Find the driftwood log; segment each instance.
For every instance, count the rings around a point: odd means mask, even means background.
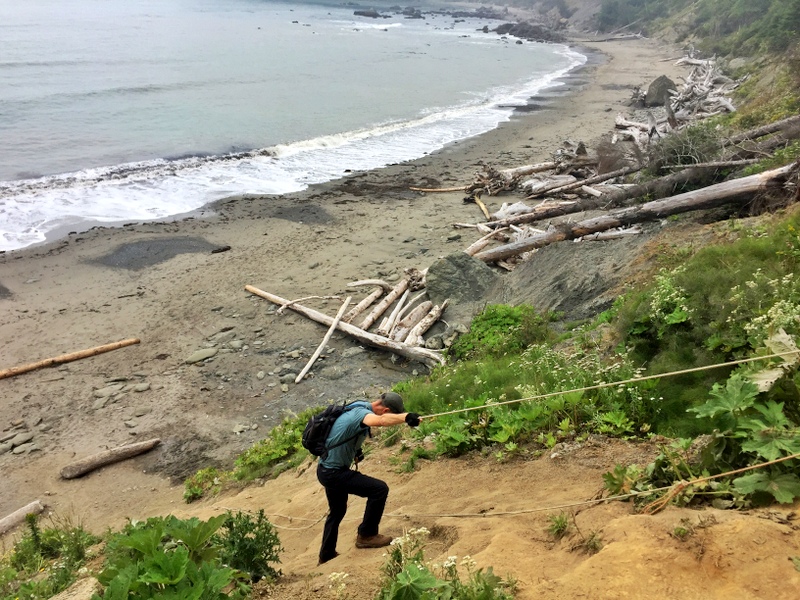
[[[64,479],[71,479],[76,478],[104,466],[125,460],[149,451],[160,443],[160,439],[156,438],[107,450],[70,464],[61,469],[60,475]]]
[[[23,522],[28,514],[39,514],[44,511],[45,507],[38,499],[6,516],[0,520],[0,535],[4,534]]]
[[[410,281],[407,277],[400,280],[395,286],[373,309],[363,320],[360,325],[360,329],[368,330],[387,309],[393,303],[405,292],[409,285]]]
[[[733,198],[782,185],[787,179],[800,168],[800,161],[780,168],[747,177],[731,180],[686,193],[632,207],[611,212],[605,215],[557,227],[545,233],[533,236],[522,241],[505,245],[478,253],[475,257],[486,262],[496,262],[560,241],[582,237],[597,232],[691,211],[712,208],[726,203]]]
[[[391,339],[402,343],[407,337],[412,329],[429,313],[433,306],[432,302],[426,300],[416,307],[398,323],[390,335]]]
[[[140,343],[139,338],[132,338],[117,342],[58,356],[33,363],[5,369],[0,371],[0,379],[11,377],[27,372],[41,368],[49,367],[85,358],[93,356],[121,348],[131,345]]]
[[[472,256],[487,246],[493,238],[508,230],[508,227],[502,227],[484,236],[472,244],[464,250],[465,253]]]
[[[381,325],[376,331],[377,334],[386,337],[388,337],[391,330],[393,329],[406,302],[410,293],[410,289],[406,289],[390,315]]]
[[[445,363],[440,353],[427,349],[414,347],[379,336],[344,322],[339,322],[337,329],[358,340],[370,346],[380,348],[419,362],[428,366],[433,366]],[[290,306],[291,310],[299,313],[316,322],[330,326],[333,321],[333,318],[318,311],[295,303]],[[246,284],[245,290],[281,306],[286,303],[286,299]]]
[[[420,346],[423,342],[423,335],[439,318],[449,304],[449,299],[445,299],[441,305],[434,306],[431,310],[418,324],[413,327],[406,338],[405,343],[410,346]]]
[[[305,376],[311,368],[316,360],[320,355],[336,329],[345,311],[349,305],[352,299],[349,295],[340,308],[331,325],[328,331],[319,345],[307,363],[295,379],[295,383],[299,383]]]
[[[800,126],[800,114],[774,122],[770,124],[749,130],[730,137],[722,144],[726,146],[737,144],[746,141],[760,138],[777,132],[795,128]]]
[[[557,194],[584,186],[602,182],[639,171],[643,167],[627,167],[622,169],[588,178],[569,184],[549,188],[546,193]],[[527,197],[531,198],[539,196],[544,192],[540,192]]]
[[[343,321],[350,323],[356,317],[362,313],[378,299],[383,293],[383,287],[376,287],[370,294],[363,299],[343,317]]]

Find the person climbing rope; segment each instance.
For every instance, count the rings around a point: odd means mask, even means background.
[[[339,556],[336,550],[339,526],[346,513],[348,496],[353,494],[367,499],[363,520],[357,529],[356,548],[378,548],[388,546],[394,538],[379,533],[379,527],[390,488],[384,481],[363,474],[350,468],[363,459],[362,445],[370,432],[370,428],[399,425],[405,423],[412,427],[419,426],[420,416],[415,413],[405,412],[403,400],[399,394],[387,391],[374,401],[358,401],[346,405],[345,410],[334,422],[326,439],[326,451],[320,458],[317,470],[317,478],[324,487],[329,507],[329,513],[325,522],[319,557],[319,565]]]

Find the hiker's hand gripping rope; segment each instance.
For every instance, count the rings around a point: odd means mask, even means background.
[[[416,413],[410,412],[406,414],[405,419],[406,424],[412,427],[416,427],[420,425],[421,416]]]

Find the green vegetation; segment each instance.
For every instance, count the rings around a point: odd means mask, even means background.
[[[684,36],[701,37],[703,47],[710,52],[725,55],[731,53],[745,55],[760,52],[780,52],[789,48],[798,38],[800,31],[800,0],[603,0],[598,17],[598,25],[602,31],[613,31],[625,28],[650,34],[669,23],[684,32]]]
[[[534,343],[539,343],[552,340],[554,336],[547,326],[547,320],[554,320],[555,314],[546,318],[540,315],[531,306],[525,305],[512,306],[506,305],[488,305],[484,311],[473,319],[468,333],[459,337],[448,351],[448,356],[458,360],[469,358],[475,359],[516,353]]]
[[[391,544],[383,570],[385,578],[381,589],[377,596],[377,600],[447,600],[451,599],[474,600],[509,600],[513,599],[514,581],[504,580],[494,574],[492,568],[476,569],[476,562],[466,555],[459,563],[457,556],[450,556],[440,565],[426,563],[424,555],[424,545],[429,532],[424,528],[410,530]]]
[[[569,517],[563,512],[556,515],[548,515],[548,533],[556,539],[562,538],[567,532],[569,528]]]
[[[105,559],[103,568],[97,577],[104,588],[102,595],[94,594],[93,599],[113,600],[133,598],[192,598],[206,600],[249,597],[250,588],[246,580],[275,579],[281,574],[276,568],[282,548],[276,532],[260,510],[254,518],[244,513],[228,513],[203,521],[196,518],[182,520],[172,516],[151,518],[144,522],[129,522],[120,532],[108,532],[105,547],[94,551],[96,557],[101,552]],[[0,600],[33,600],[49,598],[70,586],[86,568],[87,559],[91,557],[89,548],[101,540],[67,522],[53,522],[53,526],[41,529],[34,514],[26,518],[27,531],[15,544],[12,552],[0,559]]]
[[[35,514],[28,514],[26,518],[27,531],[15,545],[11,553],[0,559],[0,600],[40,599],[49,598],[65,589],[75,581],[77,572],[85,563],[89,555],[89,547],[97,543],[98,539],[87,532],[80,526],[74,526],[67,522],[52,522],[50,526],[42,529]]]
[[[252,580],[256,582],[263,578],[274,580],[282,574],[273,565],[280,563],[279,555],[283,551],[276,530],[260,509],[254,518],[243,511],[233,514],[229,512],[222,524],[223,533],[215,538],[220,546],[220,558],[224,564],[249,574]]]
[[[272,527],[260,511],[255,521],[245,513],[219,515],[203,522],[196,518],[182,520],[172,516],[151,518],[144,522],[131,522],[121,532],[110,535],[106,549],[106,563],[98,578],[105,588],[102,598],[106,600],[133,598],[160,598],[167,597],[209,599],[246,598],[250,591],[244,569],[254,581],[263,576],[274,577],[278,575],[272,564],[279,562],[280,543]]]

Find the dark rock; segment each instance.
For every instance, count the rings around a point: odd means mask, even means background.
[[[670,98],[669,90],[676,90],[677,88],[675,83],[664,74],[652,82],[648,88],[645,98],[645,105],[648,107],[665,105]]]
[[[381,14],[375,10],[357,10],[353,12],[355,16],[361,16],[371,18],[380,18]]]
[[[531,41],[562,42],[567,41],[564,35],[540,23],[526,22],[521,23],[506,23],[497,27],[494,31],[501,36],[508,35]]]
[[[426,287],[429,299],[436,304],[440,304],[446,299],[450,298],[450,307],[446,310],[450,312],[458,305],[473,303],[482,303],[484,296],[497,285],[499,276],[483,262],[462,252],[456,252],[433,263],[430,267],[426,276]]]

